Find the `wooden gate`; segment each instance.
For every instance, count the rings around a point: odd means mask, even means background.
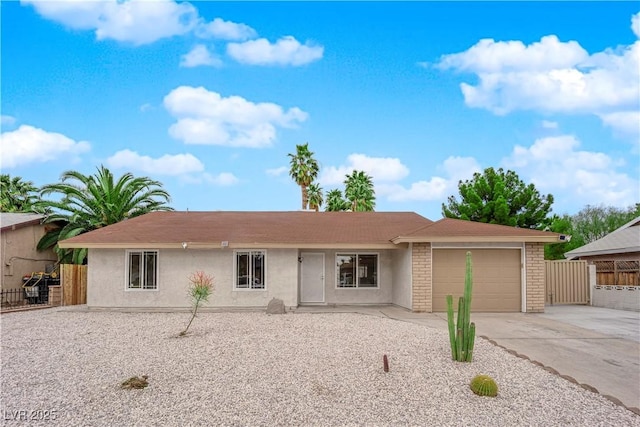
[[[62,264],[60,267],[61,275],[62,297],[62,305],[71,305],[86,304],[87,278],[87,265]]]
[[[589,304],[589,277],[587,261],[575,261],[561,260],[559,261],[545,261],[545,304]]]

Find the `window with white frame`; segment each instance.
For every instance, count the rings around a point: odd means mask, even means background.
[[[378,254],[351,253],[337,253],[336,258],[337,288],[378,288]]]
[[[235,289],[265,289],[265,280],[266,276],[265,267],[266,251],[262,250],[239,250],[235,252]]]
[[[153,290],[157,289],[158,251],[153,250],[151,251],[146,250],[134,251],[127,251],[127,289],[134,290]]]

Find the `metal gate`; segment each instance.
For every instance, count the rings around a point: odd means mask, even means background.
[[[589,277],[587,261],[575,261],[561,260],[559,261],[545,261],[545,303],[550,305],[557,304],[589,304]]]

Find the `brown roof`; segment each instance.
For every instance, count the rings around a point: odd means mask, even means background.
[[[444,218],[421,228],[393,239],[394,243],[419,242],[514,242],[556,242],[563,241],[560,234],[532,229],[519,228],[509,226],[476,222],[448,218]]]
[[[71,248],[75,247],[96,248],[144,248],[181,247],[184,241],[191,248],[221,247],[223,242],[228,242],[229,247],[296,247],[301,248],[320,247],[395,247],[391,240],[400,235],[406,235],[433,222],[413,212],[308,212],[304,211],[288,212],[175,212],[154,212],[86,233],[60,242],[60,247]]]

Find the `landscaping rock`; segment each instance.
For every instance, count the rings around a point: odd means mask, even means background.
[[[267,314],[285,314],[286,312],[285,306],[283,300],[275,298],[271,298],[273,299],[268,303],[266,311]]]

